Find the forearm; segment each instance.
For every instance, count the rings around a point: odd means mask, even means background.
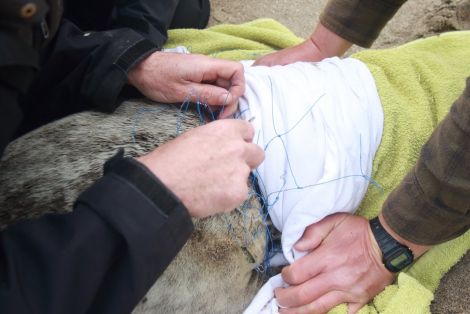
[[[403,238],[420,245],[434,245],[457,237],[469,229],[470,225],[470,78],[468,78],[466,89],[462,95],[453,105],[450,112],[433,133],[429,140],[422,149],[420,157],[415,167],[410,171],[401,184],[391,194],[383,206],[383,217],[392,230]]]
[[[162,47],[167,37],[166,31],[172,20],[179,0],[154,1],[142,0],[116,2],[111,20],[107,23],[96,22],[86,25],[89,17],[78,1],[70,1],[65,7],[64,18],[52,44],[42,51],[43,68],[24,102],[27,116],[25,120],[29,129],[73,113],[93,109],[110,113],[122,102],[129,70],[150,54]],[[107,20],[106,12],[100,12],[102,20]]]
[[[364,47],[370,47],[388,21],[392,18],[397,11],[406,0],[330,0],[325,9],[320,17],[321,24],[346,40]]]
[[[193,229],[188,213],[179,201],[167,195],[168,191],[162,186],[152,185],[151,176],[146,171],[130,170],[121,165],[113,170],[108,170],[106,175],[79,197],[73,213],[64,215],[48,215],[39,219],[22,222],[7,229],[0,234],[1,256],[0,312],[73,313],[129,313],[171,261],[186,241]],[[131,182],[133,176],[140,178],[137,185]],[[140,185],[148,187],[141,190]]]

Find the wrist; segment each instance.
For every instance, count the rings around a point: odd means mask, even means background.
[[[135,160],[138,162],[157,178],[159,182],[169,190],[186,208],[189,213],[193,217],[197,215],[194,211],[191,205],[192,205],[190,201],[188,201],[188,196],[191,192],[187,190],[183,184],[181,184],[181,180],[180,176],[175,176],[173,167],[169,167],[171,161],[163,159],[165,158],[162,155],[162,147],[161,147],[148,154],[138,157]]]
[[[145,62],[150,56],[148,56],[142,60],[134,65],[128,72],[127,76],[128,78],[127,83],[132,86],[138,88],[140,80],[139,78],[141,77]]]
[[[374,218],[369,221],[369,234],[371,241],[372,254],[376,261],[380,261],[386,269],[392,273],[396,273],[404,269],[413,263],[418,258],[426,252],[431,247],[427,246],[419,245],[405,239],[396,233],[387,223],[381,213],[378,217]]]
[[[313,33],[309,39],[318,50],[324,58],[332,57],[337,56],[342,56],[352,45],[352,43],[346,40],[327,28],[323,25],[320,22]]]
[[[431,248],[431,246],[420,245],[412,242],[402,237],[393,230],[389,225],[385,219],[382,213],[380,213],[378,217],[380,222],[385,230],[398,242],[408,247],[413,252],[415,259],[419,258],[421,256]]]
[[[142,84],[143,78],[145,77],[145,73],[146,69],[150,69],[157,66],[156,61],[162,52],[160,51],[153,51],[143,57],[130,68],[128,72],[128,84],[129,84],[139,89]]]
[[[104,168],[105,175],[110,174],[117,175],[135,187],[163,212],[169,216],[174,212],[181,211],[188,211],[182,202],[155,174],[147,165],[134,158],[128,157],[124,157],[124,150],[120,149],[116,154],[105,163]]]

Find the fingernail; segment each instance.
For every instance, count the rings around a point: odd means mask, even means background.
[[[224,106],[229,104],[230,102],[230,97],[231,99],[230,94],[231,96],[230,92],[227,92],[227,93],[220,96],[219,99],[219,103],[220,105],[224,105]]]

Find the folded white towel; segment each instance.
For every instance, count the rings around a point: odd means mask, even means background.
[[[383,112],[373,77],[363,63],[354,59],[331,58],[318,63],[297,63],[285,66],[265,67],[245,67],[246,91],[240,102],[240,113],[243,119],[251,119],[256,131],[254,141],[266,151],[266,159],[255,172],[271,218],[275,227],[282,232],[282,248],[285,259],[290,263],[304,255],[292,248],[300,238],[306,227],[333,213],[340,212],[355,212],[367,190],[374,156],[380,142],[383,126]],[[244,313],[278,313],[278,307],[273,294],[273,289],[285,285],[279,275],[269,279]]]

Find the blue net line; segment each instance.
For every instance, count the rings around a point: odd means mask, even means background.
[[[271,225],[269,222],[269,212],[273,205],[278,201],[281,194],[289,191],[306,189],[350,178],[362,177],[383,194],[383,188],[379,183],[369,176],[364,173],[362,167],[362,137],[360,134],[359,163],[360,173],[343,176],[339,178],[313,184],[300,186],[296,179],[283,138],[297,128],[302,122],[314,109],[316,105],[326,94],[320,95],[305,112],[294,125],[284,132],[278,132],[275,122],[274,111],[274,106],[273,87],[271,78],[269,78],[271,90],[272,122],[275,135],[264,146],[265,153],[276,139],[280,141],[284,150],[288,165],[289,173],[284,174],[284,181],[281,189],[272,192],[268,194],[264,183],[256,168],[250,176],[250,190],[247,200],[235,211],[240,214],[242,225],[243,235],[237,234],[235,227],[229,222],[227,217],[222,216],[227,225],[227,232],[234,242],[241,247],[247,247],[262,233],[257,227],[254,232],[250,232],[249,226],[256,220],[261,220],[261,224],[263,228],[266,239],[266,247],[263,262],[254,269],[259,273],[265,276],[270,276],[270,259],[278,253],[282,253],[282,249],[274,243],[273,236],[270,229]],[[176,137],[182,133],[184,119],[192,106],[197,114],[200,125],[208,123],[217,119],[218,114],[221,114],[225,108],[228,97],[228,93],[219,113],[213,111],[211,107],[197,97],[194,97],[195,92],[191,92],[182,103],[176,119]],[[140,108],[134,116],[131,133],[133,143],[136,143],[136,137],[138,125],[145,114],[152,113],[158,113],[162,108]],[[258,210],[258,217],[246,214],[247,210],[251,209],[251,197],[257,197],[261,201],[261,206]],[[292,176],[295,186],[286,188],[286,176],[290,174]],[[233,118],[240,119],[248,108],[243,111],[235,113]],[[273,202],[269,203],[272,195],[276,195]],[[196,98],[196,102],[191,102],[192,98]],[[256,142],[259,143],[259,133]],[[258,191],[264,190],[264,194]]]

